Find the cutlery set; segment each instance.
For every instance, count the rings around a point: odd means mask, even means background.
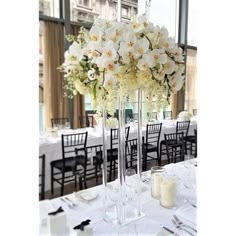
[[[176,228],[177,229],[185,232],[192,236],[195,236],[197,232],[197,230],[191,226],[184,223],[175,215],[173,215],[173,219],[171,220],[172,222]],[[160,223],[161,228],[162,228],[168,232],[175,236],[180,236],[180,235],[167,227],[161,224]]]
[[[172,223],[174,224],[176,228],[182,231],[184,231],[190,235],[192,236],[196,235],[193,232],[197,233],[197,230],[191,226],[184,223],[175,215],[173,215]]]
[[[77,205],[71,200],[67,197],[63,198],[60,198],[60,200],[67,204],[68,207],[71,208],[77,207]]]

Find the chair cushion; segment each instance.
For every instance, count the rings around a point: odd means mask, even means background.
[[[189,142],[195,143],[196,142],[196,138],[195,135],[191,135],[184,138],[184,139]]]
[[[81,156],[77,156],[76,160],[76,164],[75,163],[75,157],[71,157],[65,158],[64,171],[65,172],[72,171],[72,170],[75,166],[75,165],[80,165],[84,166],[85,164],[85,157],[80,155]],[[50,165],[62,171],[63,169],[63,159],[60,159],[53,161],[49,164],[52,164]]]
[[[111,149],[108,149],[107,152],[107,161],[111,161],[119,159],[118,158],[118,149],[116,148],[117,149],[113,149],[111,152]],[[95,156],[94,159],[96,163],[97,164],[101,164],[103,163],[102,152],[103,151],[98,151]]]
[[[146,147],[146,143],[145,145],[144,143],[142,149],[143,147],[143,151],[147,151],[151,152],[152,151],[156,151],[157,150],[157,146],[150,144],[149,143]]]

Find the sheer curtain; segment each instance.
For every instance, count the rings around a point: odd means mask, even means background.
[[[187,62],[186,75],[185,94],[185,109],[192,113],[193,108],[194,109],[197,109],[197,50],[192,49],[188,49],[187,52]]]
[[[45,115],[45,127],[51,127],[51,118],[68,117],[68,98],[64,96],[63,75],[57,68],[63,63],[64,59],[64,28],[61,23],[57,23],[45,21],[43,29],[44,40],[43,49],[44,53],[43,54],[43,63],[44,63],[43,67],[44,77],[43,75],[44,93]]]
[[[78,95],[74,97],[73,98],[73,128],[79,128],[79,116],[84,116],[85,114],[85,100],[84,95]],[[77,36],[80,29],[80,27],[79,26],[71,25],[71,34],[75,35]]]

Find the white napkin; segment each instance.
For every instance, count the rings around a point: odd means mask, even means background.
[[[47,217],[49,212],[52,212],[58,209],[55,209],[50,202],[50,200],[43,200],[45,201],[40,201],[40,220],[42,221],[46,220]]]
[[[196,225],[196,218],[197,212],[197,208],[194,207],[190,205],[184,205],[182,206],[176,210],[175,214],[182,219],[186,221],[186,223],[189,222],[193,224],[194,225]]]

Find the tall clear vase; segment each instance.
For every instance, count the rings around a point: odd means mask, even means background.
[[[135,190],[136,196],[135,200],[131,202],[135,204],[130,205],[130,203],[127,199],[125,172],[126,172],[126,158],[125,151],[126,145],[125,122],[125,103],[120,97],[119,102],[119,118],[118,123],[119,131],[118,164],[118,172],[119,194],[119,200],[117,206],[118,213],[117,218],[118,224],[122,225],[127,224],[144,216],[141,210],[141,194],[142,182],[141,178],[142,168],[142,92],[140,88],[138,91],[138,116],[137,139],[137,178],[135,178],[136,184]]]
[[[125,173],[126,171],[126,157],[125,153],[126,145],[125,122],[125,101],[121,98],[119,98],[118,109],[119,113],[118,126],[119,130],[118,157],[118,186],[116,206],[109,205],[109,196],[108,192],[110,191],[107,185],[107,156],[106,145],[107,141],[106,136],[106,129],[105,125],[106,117],[106,111],[103,112],[103,175],[104,197],[104,205],[105,215],[104,219],[108,222],[112,222],[118,225],[123,225],[127,224],[144,216],[141,210],[141,194],[142,182],[141,178],[142,166],[142,92],[140,88],[138,91],[138,114],[137,141],[137,178],[135,178],[136,184],[135,183],[136,188],[135,191],[136,193],[135,206],[130,204],[127,200]]]

